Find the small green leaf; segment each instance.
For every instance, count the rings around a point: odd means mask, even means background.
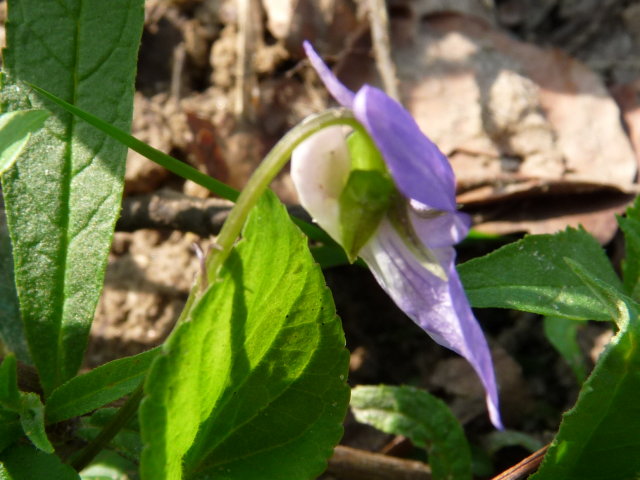
[[[396,387],[381,385],[383,386],[358,386],[352,390],[351,407],[356,419],[360,422],[371,425],[387,433],[406,436],[417,446],[427,449],[434,479],[471,479],[471,453],[462,428],[445,403],[422,390],[406,386]]]
[[[219,480],[310,479],[320,474],[342,434],[342,421],[348,404],[349,390],[346,384],[348,357],[340,324],[320,270],[308,251],[306,239],[291,223],[285,210],[272,193],[268,192],[253,210],[243,232],[243,237],[226,262],[217,280],[203,295],[192,311],[190,319],[179,326],[165,344],[161,355],[155,359],[145,383],[145,397],[140,408],[141,433],[145,444],[141,462],[141,477],[146,480],[215,478]]]
[[[48,423],[55,423],[85,414],[120,398],[132,392],[144,378],[152,361],[160,351],[158,347],[137,355],[119,359],[105,364],[85,374],[73,378],[53,391],[46,405],[46,417]]]
[[[46,453],[27,445],[16,445],[11,448],[4,451],[0,456],[0,479],[5,480],[42,480],[46,479],[65,480],[80,480],[79,474],[69,466],[63,463],[60,458],[53,454]]]
[[[49,113],[42,110],[23,110],[0,114],[0,176],[6,171],[13,166],[29,140],[31,134],[41,128],[48,117]]]
[[[548,316],[544,318],[544,329],[545,335],[552,345],[561,355],[571,368],[579,384],[583,382],[586,377],[587,373],[584,357],[577,341],[576,335],[581,324],[575,321],[564,318]]]
[[[47,453],[54,453],[53,447],[49,441],[45,430],[44,417],[44,407],[38,395],[34,393],[21,393],[21,402],[20,419],[23,430],[27,436],[37,448]]]
[[[35,132],[14,166],[2,175],[2,187],[13,250],[17,290],[26,337],[45,394],[75,375],[82,361],[94,312],[101,290],[115,222],[120,212],[126,150],[123,146],[49,103],[24,86],[28,83],[38,84],[79,107],[102,117],[120,128],[128,129],[131,121],[137,53],[144,19],[144,0],[68,0],[64,2],[43,2],[39,0],[10,0],[6,27],[7,45],[3,52],[2,108],[6,111],[51,107],[52,115],[41,129]]]
[[[594,276],[622,291],[622,285],[604,251],[594,238],[582,229],[570,229],[553,235],[531,235],[517,242],[505,246],[483,257],[471,260],[457,267],[470,303],[475,307],[487,307],[508,308],[546,315],[578,320],[612,320],[610,310],[593,296],[592,292],[571,270],[566,268],[565,257],[589,266],[588,271]]]
[[[541,480],[574,480],[635,479],[640,475],[640,437],[638,433],[640,429],[640,374],[640,324],[637,304],[621,295],[607,284],[592,277],[585,267],[569,260],[572,268],[597,296],[613,306],[616,312],[615,321],[619,327],[619,331],[599,359],[591,375],[584,384],[575,406],[564,415],[559,431],[551,445],[538,472],[530,479]]]
[[[340,224],[342,237],[342,244],[350,261],[355,261],[360,250],[375,232],[391,203],[391,197],[395,189],[393,182],[385,175],[377,171],[352,170],[339,199]]]

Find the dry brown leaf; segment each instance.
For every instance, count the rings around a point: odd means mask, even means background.
[[[525,196],[535,198],[559,191],[566,195],[599,192],[603,198],[614,192],[634,193],[637,164],[633,150],[620,122],[620,111],[599,77],[585,66],[557,50],[546,50],[517,40],[475,17],[439,13],[425,16],[403,15],[392,20],[394,55],[401,84],[402,99],[425,133],[431,137],[449,157],[456,172],[461,202],[469,204],[499,203],[501,211],[514,198]],[[578,221],[603,241],[609,240],[617,229],[611,212],[621,213],[628,198],[617,197],[604,208],[595,202],[591,208],[583,203],[575,210],[562,212],[548,203],[548,210],[533,217],[521,210],[519,220],[495,217],[497,208],[492,209],[490,222],[482,228],[499,233],[520,231],[551,232]],[[353,52],[340,63],[340,74],[347,84],[377,83],[367,56],[361,51]]]

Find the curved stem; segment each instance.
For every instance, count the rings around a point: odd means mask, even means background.
[[[210,283],[216,278],[220,268],[228,256],[245,223],[248,214],[274,178],[287,163],[294,149],[303,141],[320,130],[333,125],[344,125],[359,130],[364,129],[355,119],[350,111],[345,109],[332,109],[309,117],[292,129],[275,145],[252,175],[242,191],[221,230],[216,242],[219,248],[216,252],[212,253],[207,261],[207,271]]]
[[[342,108],[337,108],[310,116],[291,130],[275,145],[252,175],[237,199],[236,203],[230,212],[217,238],[218,250],[211,253],[206,262],[206,271],[208,280],[211,284],[218,275],[219,270],[230,253],[232,248],[242,229],[250,211],[274,178],[287,163],[294,149],[307,138],[322,129],[334,125],[344,125],[359,131],[364,131],[364,127],[355,119],[350,111]],[[179,325],[188,318],[189,314],[197,299],[207,287],[198,278],[191,291],[184,308],[176,324]],[[324,234],[328,242],[334,242],[330,237],[313,225],[306,223],[305,228],[313,228]]]
[[[364,127],[354,118],[350,110],[342,108],[336,108],[308,117],[292,129],[274,146],[251,176],[247,184],[238,197],[222,227],[216,241],[219,250],[212,252],[206,262],[207,277],[210,284],[214,281],[240,233],[250,211],[275,177],[287,163],[294,149],[313,134],[324,128],[334,125],[344,125],[359,131],[364,131]],[[190,293],[176,326],[189,318],[189,314],[196,301],[207,287],[198,278]],[[314,238],[319,238],[322,233],[328,242],[334,241],[321,230],[309,223],[304,227],[316,230]]]

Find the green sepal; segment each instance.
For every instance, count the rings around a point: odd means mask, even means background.
[[[352,170],[339,199],[340,213],[340,222],[342,238],[342,245],[346,252],[348,259],[352,264],[356,259],[360,250],[376,231],[380,222],[389,208],[395,188],[393,183],[387,175],[376,170]]]
[[[370,136],[363,130],[354,130],[347,138],[347,147],[350,154],[352,170],[358,170],[377,171],[384,174],[389,175],[383,158]]]

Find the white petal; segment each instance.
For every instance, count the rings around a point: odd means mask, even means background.
[[[323,129],[303,142],[293,151],[291,161],[291,177],[298,194],[300,203],[320,226],[328,232],[336,241],[340,244],[340,230],[338,200],[347,181],[351,166],[350,158],[343,127],[338,126]]]

